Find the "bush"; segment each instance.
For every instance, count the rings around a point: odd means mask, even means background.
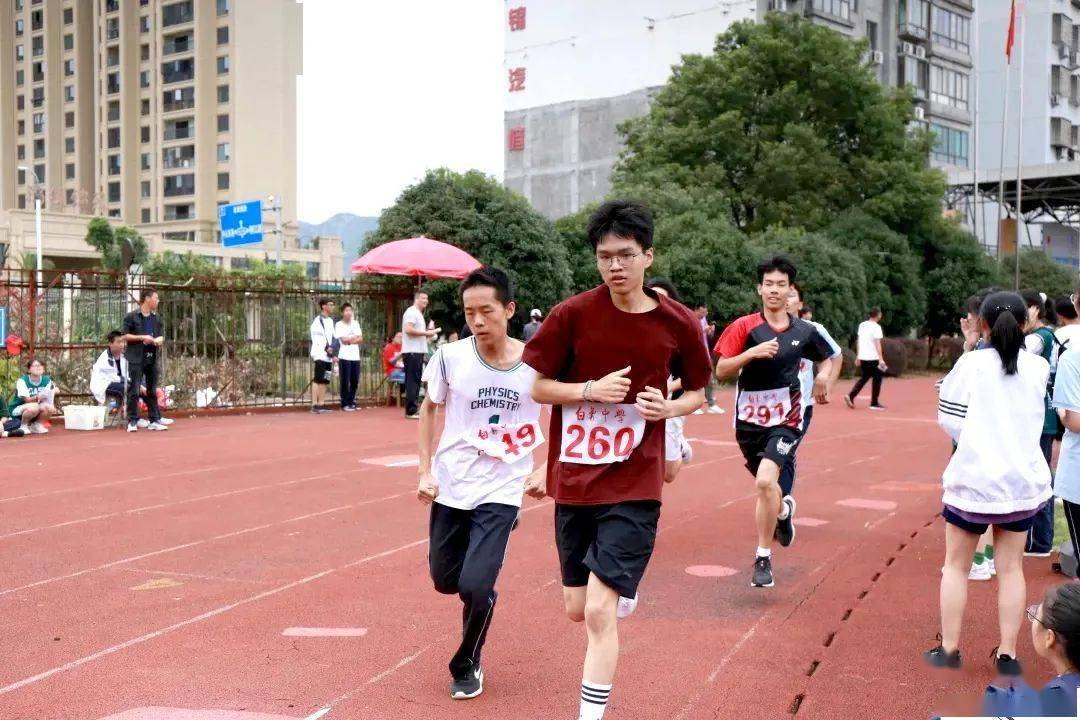
[[[908,356],[907,350],[903,341],[893,338],[885,338],[882,344],[882,348],[884,357],[884,361],[888,369],[886,375],[893,377],[901,377],[907,368]]]
[[[946,336],[937,339],[934,343],[933,351],[930,357],[930,368],[934,370],[948,371],[952,368],[963,353],[963,338]]]
[[[856,353],[848,348],[842,348],[842,368],[840,377],[848,379],[854,378],[856,374],[855,359],[856,361]]]
[[[905,347],[907,355],[907,368],[913,372],[925,372],[929,370],[930,348],[929,340],[926,338],[897,338]]]

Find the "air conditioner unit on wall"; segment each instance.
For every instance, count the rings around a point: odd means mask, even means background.
[[[901,42],[901,54],[914,55],[915,53],[915,44],[908,42]]]
[[[914,118],[920,121],[925,119],[925,109],[920,106],[914,106],[913,110]]]
[[[883,51],[876,50],[871,52],[871,63],[874,65],[882,65],[884,62],[884,55]]]
[[[925,59],[926,55],[926,51],[924,47],[920,46],[915,46],[914,53],[915,57],[922,59]]]

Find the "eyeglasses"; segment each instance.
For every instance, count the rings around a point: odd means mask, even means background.
[[[1054,629],[1044,621],[1038,618],[1038,611],[1040,607],[1039,603],[1028,607],[1026,613],[1029,620],[1032,624],[1037,622],[1049,630]]]
[[[623,252],[615,255],[596,255],[597,263],[601,268],[610,269],[613,265],[614,261],[618,259],[620,267],[625,267],[634,262],[642,253]]]

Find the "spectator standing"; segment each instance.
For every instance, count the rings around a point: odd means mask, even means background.
[[[347,302],[342,305],[342,318],[335,325],[334,336],[340,342],[338,351],[341,404],[344,411],[351,412],[358,409],[355,403],[360,374],[360,346],[363,340],[361,325],[355,320],[353,307]]]
[[[324,406],[333,366],[334,349],[333,345],[335,324],[331,316],[334,308],[333,300],[322,297],[319,301],[320,314],[314,318],[310,327],[311,348],[310,353],[314,366],[311,395],[312,399],[311,412],[316,415],[331,411]]]
[[[1055,495],[1063,499],[1063,509],[1067,522],[1075,556],[1080,558],[1080,347],[1074,347],[1060,355],[1054,384],[1053,405],[1057,410],[1065,430],[1060,449],[1054,489]],[[1079,311],[1079,296],[1073,295],[1073,301]]]
[[[880,403],[880,395],[884,374],[888,369],[883,358],[883,331],[881,326],[882,310],[875,306],[870,312],[868,319],[859,325],[858,330],[856,366],[860,369],[860,377],[850,392],[845,398],[845,402],[850,409],[855,407],[854,399],[868,382],[872,383],[870,410],[882,411],[886,409]]]
[[[1046,295],[1034,290],[1025,290],[1021,292],[1027,309],[1027,322],[1025,326],[1025,347],[1027,351],[1045,359],[1051,369],[1051,379],[1058,365],[1058,342],[1052,325],[1056,319],[1052,302],[1048,300]],[[1049,557],[1053,549],[1054,519],[1055,508],[1053,503],[1048,503],[1037,516],[1028,534],[1025,555],[1033,557]],[[1040,446],[1048,467],[1052,467],[1053,443],[1058,433],[1058,415],[1053,406],[1053,383],[1048,380]]]
[[[158,291],[147,287],[140,293],[140,307],[125,316],[122,327],[126,344],[125,354],[130,372],[127,390],[128,422],[127,432],[135,432],[141,427],[154,431],[164,431],[171,422],[162,420],[157,398],[158,370],[157,366],[158,350],[164,346],[164,326],[156,313],[159,303]],[[140,385],[145,387],[148,418],[145,425],[141,424],[139,415]]]
[[[523,335],[524,342],[528,343],[540,328],[542,323],[542,313],[539,309],[535,308],[530,311],[530,322],[524,326]]]
[[[125,378],[130,378],[130,373],[127,361],[124,355],[124,345],[123,334],[117,330],[112,330],[107,337],[107,347],[98,358],[92,367],[90,381],[90,390],[98,403],[105,404],[111,398],[116,398],[118,407],[122,407],[126,392]]]
[[[44,425],[55,411],[54,398],[56,389],[50,377],[46,375],[44,363],[36,358],[31,358],[26,364],[27,372],[16,382],[16,406],[12,411],[12,417],[21,419],[21,430],[25,433],[44,434],[49,431]]]
[[[440,328],[427,328],[423,314],[428,305],[429,299],[427,292],[419,290],[414,295],[414,303],[404,312],[402,324],[404,334],[402,347],[405,375],[406,401],[406,417],[410,419],[419,419],[419,397],[424,361],[428,351],[428,339],[439,336]]]
[[[716,325],[708,321],[708,309],[706,303],[699,303],[694,306],[694,312],[700,324],[704,343],[710,355],[710,362],[715,365],[715,357],[712,351],[715,343],[713,342],[716,331]],[[725,414],[724,410],[715,403],[715,394],[718,384],[714,375],[710,373],[709,381],[705,388],[705,395],[708,412],[712,414]],[[699,408],[694,414],[704,414],[705,411]]]

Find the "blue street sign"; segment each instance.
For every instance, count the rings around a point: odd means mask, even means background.
[[[263,239],[262,201],[252,201],[243,203],[237,203],[220,206],[218,210],[222,241],[223,247],[232,247],[260,243]]]

